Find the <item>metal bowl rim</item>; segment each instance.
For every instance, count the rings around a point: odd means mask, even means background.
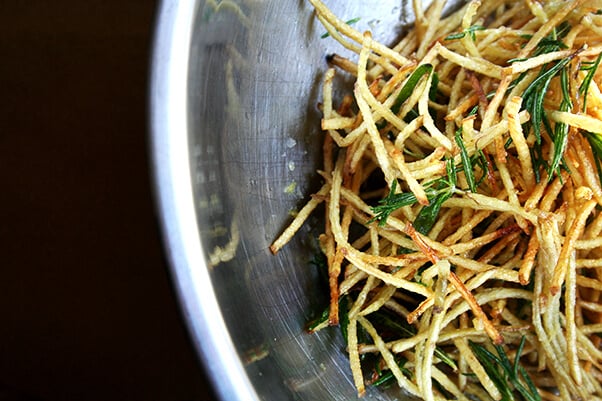
[[[250,401],[259,399],[241,363],[221,313],[212,284],[200,239],[193,197],[191,168],[189,158],[188,74],[193,27],[200,2],[193,0],[162,0],[158,7],[152,48],[149,99],[150,149],[155,197],[165,248],[181,309],[194,345],[217,394],[222,400],[235,401]]]

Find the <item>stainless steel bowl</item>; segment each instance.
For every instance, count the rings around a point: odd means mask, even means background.
[[[335,327],[310,336],[303,328],[311,313],[326,304],[325,294],[320,289],[318,274],[310,263],[315,248],[311,224],[303,228],[294,241],[275,257],[267,248],[290,220],[290,215],[319,184],[314,173],[320,161],[319,101],[322,76],[326,69],[325,55],[345,51],[331,39],[320,38],[325,31],[318,23],[307,0],[224,0],[220,1],[166,0],[161,3],[156,26],[151,83],[151,114],[152,144],[159,209],[167,248],[186,321],[219,396],[224,400],[356,400],[341,335]],[[327,1],[343,19],[361,18],[355,26],[360,30],[371,30],[377,39],[391,43],[410,15],[408,2],[396,0]],[[399,399],[399,389],[386,392],[371,389],[364,399],[384,400]],[[225,250],[219,258],[214,250]]]

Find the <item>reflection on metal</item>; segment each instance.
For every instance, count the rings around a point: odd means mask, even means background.
[[[234,13],[245,27],[250,27],[250,21],[241,8],[235,1],[229,0],[207,0],[207,5],[209,7],[205,12],[203,16],[203,21],[209,21],[215,13],[216,15],[221,11],[230,11]]]
[[[209,263],[212,268],[216,266],[221,263],[231,261],[235,257],[236,253],[240,240],[240,234],[238,226],[237,219],[233,217],[230,229],[230,240],[223,246],[216,245],[213,250],[209,255]]]
[[[249,365],[256,362],[261,361],[269,355],[269,350],[267,344],[262,344],[258,346],[251,348],[244,352],[242,358],[245,365]]]

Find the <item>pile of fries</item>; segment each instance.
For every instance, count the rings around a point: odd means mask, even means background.
[[[425,10],[414,0],[415,25],[391,48],[373,40],[369,32],[360,33],[331,12],[321,0],[309,0],[330,36],[357,56],[331,55],[323,86],[323,166],[319,173],[324,185],[315,193],[271,247],[273,254],[286,244],[314,210],[323,203],[326,223],[319,241],[328,269],[330,300],[327,317],[312,327],[312,331],[338,325],[343,326],[353,379],[361,397],[367,385],[389,377],[411,395],[427,400],[598,400],[602,399],[602,192],[599,162],[602,156],[602,69],[598,69],[602,50],[602,1],[491,0],[471,1],[449,15],[442,15],[446,0],[436,0]],[[353,93],[339,99],[332,99],[335,73],[356,77]]]

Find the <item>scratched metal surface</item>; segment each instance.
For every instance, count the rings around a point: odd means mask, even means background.
[[[326,303],[315,269],[309,263],[315,248],[315,229],[319,227],[317,215],[278,256],[271,255],[267,247],[291,219],[290,212],[298,209],[320,184],[314,173],[320,162],[319,102],[322,76],[326,69],[325,55],[335,52],[347,54],[332,38],[320,38],[325,31],[314,17],[307,1],[238,0],[239,9],[204,1],[163,1],[155,46],[151,99],[153,142],[160,211],[175,279],[192,336],[223,400],[352,400],[357,398],[340,334],[336,328],[308,336],[303,330],[310,313]],[[365,0],[361,1],[331,1],[326,3],[343,19],[361,18],[354,26],[360,31],[371,30],[375,38],[390,45],[411,18],[409,3],[401,0]],[[379,400],[405,399],[400,389],[387,391],[369,390],[364,399]],[[234,252],[231,260],[220,261],[215,247]]]

